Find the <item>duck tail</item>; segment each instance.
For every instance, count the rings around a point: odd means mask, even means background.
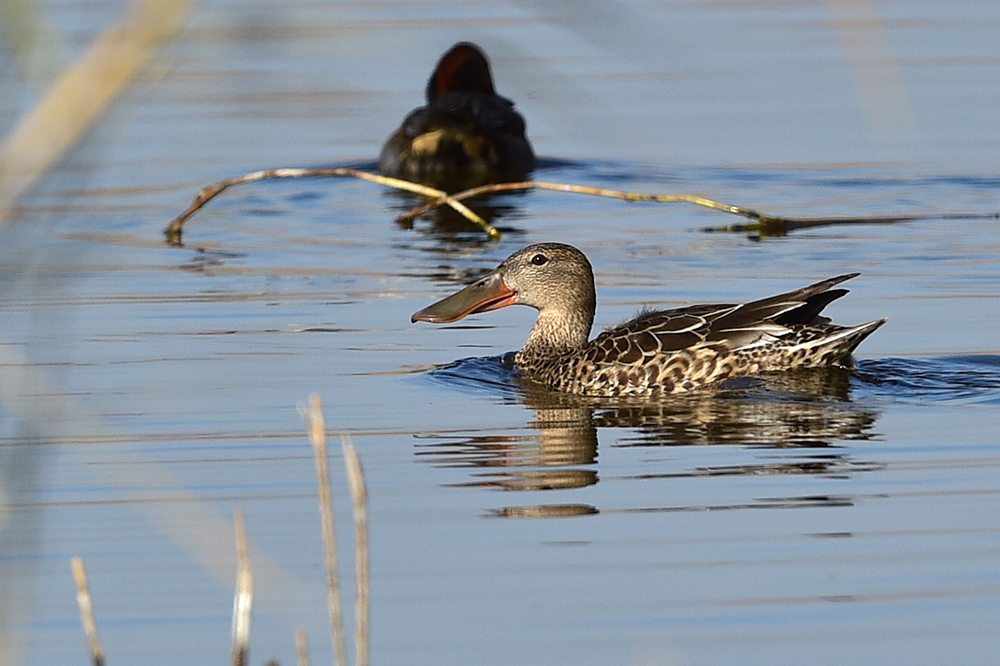
[[[832,330],[827,328],[821,334],[796,344],[789,349],[789,353],[804,352],[801,363],[796,365],[817,367],[822,366],[833,366],[853,367],[852,355],[855,349],[872,333],[888,321],[883,318],[852,327],[837,327]]]

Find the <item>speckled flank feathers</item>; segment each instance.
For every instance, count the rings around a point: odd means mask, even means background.
[[[858,274],[840,275],[791,292],[743,304],[698,305],[668,310],[644,312],[630,322],[609,329],[588,342],[596,305],[593,275],[588,259],[577,249],[565,244],[545,243],[523,248],[504,261],[493,273],[463,290],[416,313],[412,319],[441,323],[513,304],[525,304],[539,309],[539,318],[523,348],[515,356],[515,365],[529,378],[554,390],[597,396],[654,396],[687,391],[736,377],[803,367],[850,366],[853,349],[887,320],[883,319],[852,327],[837,326],[819,314],[825,306],[848,291],[832,288]]]

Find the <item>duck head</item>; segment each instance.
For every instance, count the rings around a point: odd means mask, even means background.
[[[458,292],[419,311],[412,316],[412,322],[448,323],[460,320],[469,315],[498,309],[517,304],[530,306],[539,311],[539,318],[524,348],[541,347],[554,351],[562,351],[582,347],[587,341],[597,305],[592,267],[584,254],[572,246],[558,243],[543,243],[526,247],[514,253],[489,274]]]
[[[448,92],[479,93],[485,95],[495,95],[495,90],[488,61],[482,50],[477,46],[469,42],[459,42],[442,56],[428,82],[426,90],[426,98],[428,103]]]

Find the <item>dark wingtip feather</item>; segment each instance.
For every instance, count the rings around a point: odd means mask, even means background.
[[[775,323],[785,325],[814,323],[817,318],[826,306],[833,301],[849,293],[847,289],[832,289],[807,297],[801,305],[779,315],[774,318]]]

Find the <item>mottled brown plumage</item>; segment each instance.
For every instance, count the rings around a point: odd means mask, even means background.
[[[832,288],[858,274],[840,275],[791,292],[743,304],[713,304],[644,312],[629,322],[607,330],[588,342],[596,306],[593,272],[588,259],[574,247],[553,242],[529,246],[511,255],[491,274],[455,294],[415,313],[412,320],[445,323],[470,315],[516,304],[532,305],[540,314],[524,346],[515,356],[515,365],[529,378],[552,389],[586,395],[661,395],[691,390],[736,377],[803,367],[850,366],[853,349],[887,320],[883,319],[852,327],[838,326],[819,315],[825,306],[848,291]]]

